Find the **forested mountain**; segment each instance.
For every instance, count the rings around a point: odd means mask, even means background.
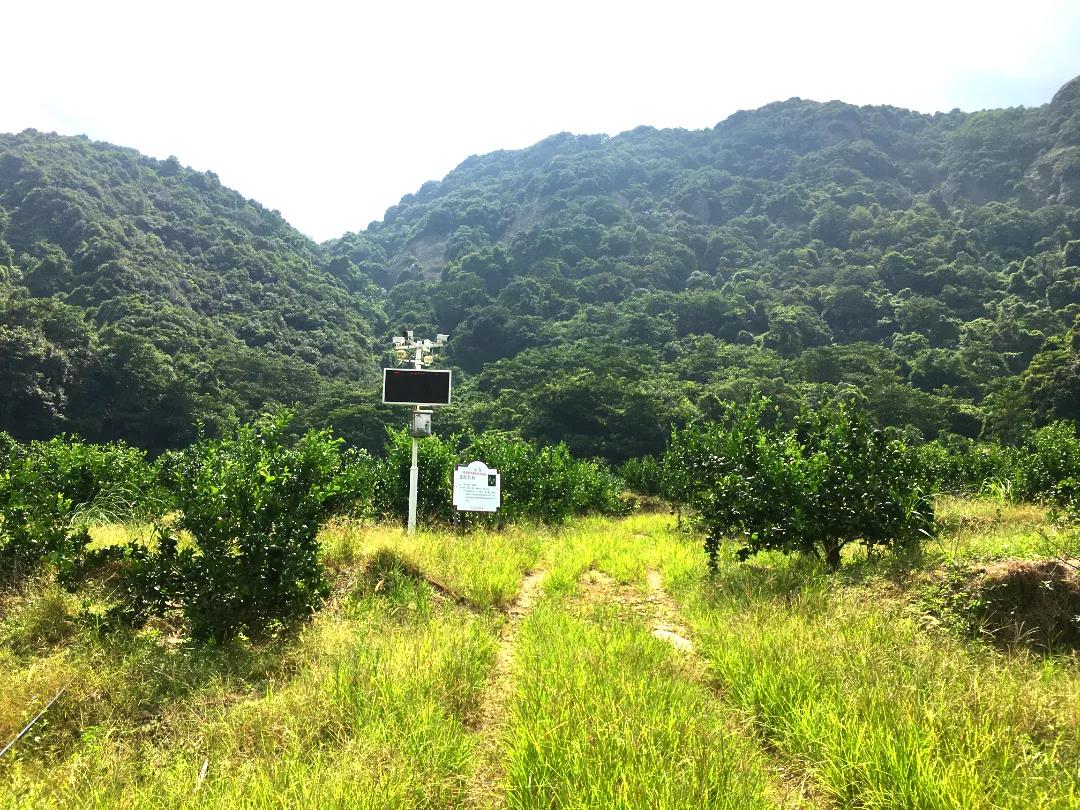
[[[1080,310],[1080,78],[1042,107],[926,115],[894,108],[791,100],[736,114],[705,131],[638,129],[613,137],[560,134],[527,149],[470,157],[442,181],[427,183],[366,229],[317,247],[273,214],[221,187],[216,178],[111,146],[32,132],[0,137],[0,388],[12,394],[0,403],[0,428],[25,436],[75,429],[94,439],[120,436],[156,449],[185,441],[195,420],[249,414],[267,402],[298,402],[303,422],[328,422],[359,444],[376,442],[388,413],[376,405],[375,371],[390,333],[405,327],[453,335],[446,359],[459,368],[456,406],[439,412],[440,431],[466,426],[509,429],[543,440],[566,439],[574,451],[618,460],[661,448],[670,425],[715,413],[719,402],[762,388],[788,409],[847,385],[861,389],[882,421],[921,432],[1013,435],[1032,422],[1080,415],[1080,337],[1071,329]]]
[[[788,406],[846,384],[862,389],[883,421],[934,435],[942,429],[968,434],[1017,429],[1034,414],[1076,415],[1076,376],[1042,369],[1039,380],[1023,376],[1038,352],[1060,346],[1080,305],[1080,80],[1073,80],[1044,107],[926,115],[894,108],[792,100],[733,115],[708,131],[637,129],[616,137],[557,135],[525,150],[472,157],[439,183],[429,183],[387,211],[384,221],[325,246],[336,258],[388,287],[386,310],[394,325],[414,324],[452,333],[452,360],[472,375],[470,421],[546,438],[565,437],[578,452],[624,457],[662,443],[667,423],[711,412],[719,400],[742,396],[755,384]]]
[[[159,161],[111,145],[29,131],[16,135],[0,135],[0,391],[0,427],[22,437],[45,436],[61,430],[76,431],[94,439],[124,438],[155,449],[185,443],[193,435],[196,418],[216,422],[234,412],[244,417],[272,402],[314,402],[330,381],[367,382],[377,373],[371,337],[384,329],[378,289],[365,279],[340,279],[328,271],[320,248],[288,225],[280,216],[221,186],[216,176],[183,169],[175,159]]]

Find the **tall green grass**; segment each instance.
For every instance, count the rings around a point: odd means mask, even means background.
[[[594,566],[626,582],[640,579],[639,571],[657,565],[681,602],[698,651],[707,659],[718,694],[727,709],[746,713],[764,747],[811,778],[821,796],[843,807],[1080,807],[1080,670],[1074,660],[1017,653],[1006,655],[922,622],[916,591],[921,577],[907,566],[933,567],[951,559],[1038,555],[1046,546],[1039,540],[1048,530],[1041,509],[952,498],[945,506],[946,536],[919,555],[852,559],[840,575],[826,575],[814,561],[764,553],[741,565],[727,557],[715,579],[708,576],[699,537],[671,531],[671,519],[647,515],[617,524],[582,524],[554,553],[556,577],[548,584],[552,593],[573,592],[579,573]]]
[[[381,550],[389,551],[481,610],[503,607],[511,601],[519,591],[523,574],[536,564],[543,548],[552,541],[555,529],[512,527],[502,532],[473,532],[458,534],[448,531],[421,531],[410,537],[402,530],[344,520],[329,523],[320,534],[326,565],[333,570],[346,567]]]
[[[749,713],[764,740],[811,775],[823,793],[840,806],[892,808],[1073,807],[1080,805],[1080,674],[1074,661],[1018,653],[1008,656],[922,623],[915,605],[882,580],[861,571],[862,583],[846,585],[807,562],[768,554],[747,566],[729,564],[711,583],[690,569],[673,572],[698,649],[709,661],[717,686],[726,703]]]
[[[518,643],[519,672],[505,738],[507,750],[507,805],[512,808],[567,807],[597,808],[694,807],[744,808],[769,806],[770,783],[761,752],[750,743],[707,690],[689,678],[674,658],[676,654],[633,620],[610,606],[601,606],[588,616],[574,616],[561,604],[545,601],[525,622]]]
[[[661,560],[680,545],[670,543],[670,520],[654,514],[643,514],[616,521],[610,519],[595,517],[582,520],[555,536],[543,555],[543,565],[549,571],[545,581],[545,591],[551,594],[569,595],[577,592],[582,574],[592,568],[604,571],[620,583],[645,585],[648,568],[658,568]]]
[[[43,664],[75,683],[71,698],[46,718],[39,730],[0,765],[0,806],[57,807],[444,807],[462,804],[471,776],[475,736],[470,729],[494,658],[495,638],[492,620],[433,603],[430,589],[422,582],[404,579],[385,590],[357,589],[320,617],[267,672],[253,666],[231,678],[210,671],[186,672],[156,638],[110,641],[112,657],[92,641],[84,641],[68,654],[27,660],[12,681],[52,686],[56,680],[37,669]],[[90,724],[77,710],[94,699],[114,704],[115,711]],[[128,712],[123,710],[148,679],[163,688],[154,701],[144,691]],[[140,666],[120,667],[117,654],[125,647],[133,654],[144,648]],[[229,654],[224,649],[217,654],[219,665]]]
[[[69,690],[0,764],[0,807],[470,807],[493,800],[514,807],[755,807],[798,802],[786,784],[805,785],[810,802],[847,807],[1080,807],[1080,665],[1075,659],[999,652],[923,620],[919,589],[947,562],[1040,553],[1036,539],[1050,530],[1038,509],[953,498],[939,510],[946,535],[917,556],[848,557],[836,576],[803,558],[763,553],[742,564],[723,556],[717,576],[708,575],[701,536],[677,531],[667,514],[577,521],[561,530],[405,534],[397,529],[343,521],[325,527],[320,537],[336,591],[300,635],[261,643],[191,644],[177,628],[158,622],[139,632],[109,627],[99,611],[107,581],[70,595],[45,578],[0,596],[0,742],[5,742],[64,684]],[[582,575],[593,568],[644,590],[647,571],[658,569],[702,660],[686,657],[648,634],[646,611],[616,604],[629,589],[584,588]],[[506,618],[500,611],[517,595],[524,571],[547,569],[543,596],[517,629],[505,717],[492,719],[484,703]],[[465,608],[439,595],[429,579],[468,599]],[[492,739],[499,768],[477,769]],[[122,530],[105,529],[98,540],[110,543]]]
[[[857,590],[838,594],[823,580],[806,582],[797,593],[777,593],[745,576],[690,596],[690,614],[699,648],[708,659],[727,701],[750,712],[764,737],[811,772],[824,791],[844,807],[1075,807],[1080,799],[1080,734],[1077,723],[1080,679],[1072,666],[1020,656],[1011,660],[971,646],[944,633],[924,631],[898,608],[880,604],[874,594]]]

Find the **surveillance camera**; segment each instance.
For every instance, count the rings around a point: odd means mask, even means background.
[[[400,346],[405,344],[405,338],[400,336],[394,336],[392,340],[395,346]]]
[[[437,343],[442,343],[448,340],[449,336],[448,334],[437,334],[436,339]]]
[[[411,340],[413,339],[413,331],[411,330],[404,330],[404,335],[406,339]]]

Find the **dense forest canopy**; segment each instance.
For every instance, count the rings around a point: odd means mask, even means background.
[[[94,439],[123,438],[155,449],[187,443],[199,418],[215,424],[233,414],[248,415],[273,402],[311,403],[333,381],[368,381],[376,371],[373,337],[385,328],[377,287],[329,273],[323,251],[270,211],[221,186],[216,176],[185,169],[173,158],[160,162],[114,146],[30,131],[0,138],[0,388],[7,393],[0,405],[0,425],[18,437],[43,437],[59,431],[76,431]]]
[[[941,432],[1014,438],[1031,425],[1080,415],[1080,79],[1075,78],[1042,107],[934,114],[795,99],[737,113],[707,131],[636,129],[614,137],[558,134],[527,149],[470,157],[440,182],[427,183],[365,229],[316,246],[273,213],[221,186],[216,177],[105,144],[29,131],[0,137],[0,385],[0,428],[26,439],[74,430],[92,440],[122,438],[154,450],[187,443],[200,419],[212,429],[233,414],[246,418],[270,403],[294,404],[300,425],[329,424],[356,444],[375,445],[399,415],[377,404],[377,370],[392,332],[451,333],[446,360],[459,370],[455,405],[439,413],[440,429],[495,427],[545,441],[564,439],[575,453],[619,461],[662,448],[671,426],[704,417],[760,388],[790,413],[841,388],[858,388],[881,421],[931,438]]]

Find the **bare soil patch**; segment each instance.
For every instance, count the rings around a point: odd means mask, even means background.
[[[594,569],[585,573],[582,578],[581,600],[590,603],[609,602],[639,617],[649,628],[653,636],[670,644],[681,652],[693,653],[693,645],[687,628],[679,620],[678,608],[673,599],[664,591],[661,574],[655,571],[647,572],[647,592],[634,586],[620,584],[607,574]]]
[[[669,643],[678,650],[685,652],[693,652],[693,645],[686,627],[678,623],[678,609],[671,597],[664,591],[662,577],[659,572],[651,570],[647,573],[647,581],[649,589],[649,598],[654,608],[654,616],[650,628],[652,636]]]
[[[410,558],[391,548],[385,547],[377,550],[368,558],[360,569],[349,576],[339,575],[334,591],[341,596],[359,596],[383,593],[393,589],[396,584],[405,581],[424,582],[431,588],[436,599],[451,603],[474,613],[483,613],[482,609],[466,596],[457,592],[415,564]]]

